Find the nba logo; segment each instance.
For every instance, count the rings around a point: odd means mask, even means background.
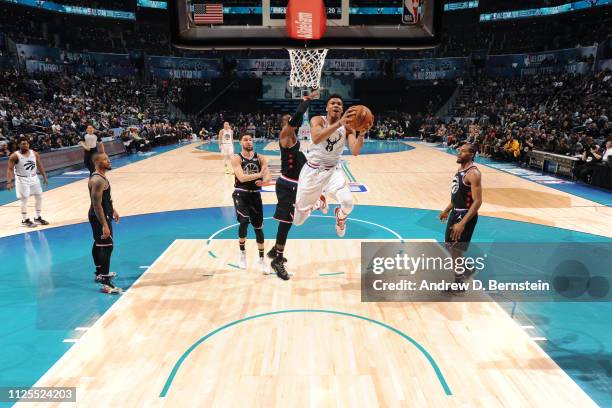
[[[404,0],[403,3],[402,24],[417,24],[420,20],[420,8],[421,0]]]

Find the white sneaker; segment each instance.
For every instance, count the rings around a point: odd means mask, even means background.
[[[258,262],[258,266],[264,275],[268,275],[271,274],[271,271],[268,265],[265,261],[264,258],[260,258]]]
[[[247,268],[246,255],[246,251],[240,251],[239,262],[238,260],[238,265],[240,269],[245,269]]]
[[[346,230],[346,219],[349,217],[341,218],[338,216],[340,209],[340,207],[336,207],[334,213],[335,213],[336,223],[336,228],[337,236],[341,238],[345,236]]]

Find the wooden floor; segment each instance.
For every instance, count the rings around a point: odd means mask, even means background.
[[[117,208],[123,216],[175,210],[232,205],[233,177],[223,173],[221,154],[200,151],[189,145],[160,155],[113,170],[109,175],[113,189],[113,198]],[[432,209],[442,209],[449,203],[451,178],[457,168],[454,158],[448,154],[417,144],[415,150],[381,155],[344,156],[358,181],[368,186],[370,193],[354,195],[357,205],[362,204]],[[484,201],[480,214],[552,226],[612,237],[612,208],[578,197],[484,166],[480,166],[483,173]],[[53,227],[86,221],[89,204],[86,179],[44,193],[43,213]],[[15,202],[0,207],[0,237],[25,232],[20,225],[19,204]],[[276,203],[274,194],[265,194],[264,203]]]
[[[165,406],[282,407],[293,406],[394,407],[490,407],[596,406],[572,380],[562,371],[496,303],[360,303],[359,240],[292,240],[289,255],[294,276],[288,283],[259,273],[256,269],[239,270],[226,265],[235,261],[235,242],[213,241],[214,259],[207,253],[210,248],[203,240],[177,240],[110,310],[77,342],[36,385],[77,387],[79,406]],[[164,398],[160,396],[176,362],[199,339],[229,323],[254,315],[298,309],[344,312],[383,322],[413,338],[433,357],[453,395],[447,395],[428,359],[412,344],[394,332],[368,321],[339,314],[310,312],[282,313],[248,320],[220,331],[193,349],[176,373]],[[290,254],[298,253],[319,253],[320,263]],[[257,255],[254,244],[247,248],[253,262]]]
[[[585,407],[596,405],[496,303],[360,303],[359,240],[290,240],[288,252],[294,277],[288,283],[251,269],[243,271],[227,265],[235,262],[235,242],[212,241],[217,258],[210,257],[205,241],[175,241],[114,306],[88,330],[36,385],[40,386],[78,386],[78,406],[199,406],[283,406],[416,406],[487,407],[562,406]],[[204,207],[231,206],[232,176],[224,175],[220,154],[199,151],[192,144],[112,171],[109,176],[117,209],[123,216]],[[353,175],[370,189],[368,193],[354,195],[358,204],[440,209],[449,202],[450,180],[457,167],[454,157],[419,144],[413,151],[347,158]],[[542,224],[612,237],[612,209],[481,165],[484,189],[482,214]],[[44,214],[56,227],[85,221],[89,202],[85,179],[44,193]],[[222,330],[202,343],[184,360],[164,398],[159,396],[178,359],[199,339],[229,323],[254,315],[295,309],[322,310],[354,314],[385,323],[411,337],[430,353],[453,394],[448,396],[430,363],[416,346],[398,334],[366,320],[338,314],[319,312],[281,313],[249,320]],[[21,233],[17,202],[0,207],[0,237]],[[264,194],[264,203],[275,203],[274,194]],[[316,260],[291,253],[317,254]]]

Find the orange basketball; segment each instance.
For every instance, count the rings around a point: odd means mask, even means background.
[[[374,116],[369,108],[363,105],[356,105],[355,108],[356,112],[353,120],[349,126],[354,129],[360,132],[364,132],[369,130],[373,126],[374,122]]]

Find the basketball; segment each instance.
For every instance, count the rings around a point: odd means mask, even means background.
[[[355,116],[349,126],[354,129],[360,132],[364,132],[369,130],[373,126],[374,122],[374,116],[369,108],[363,105],[356,105],[355,107],[356,111]]]

